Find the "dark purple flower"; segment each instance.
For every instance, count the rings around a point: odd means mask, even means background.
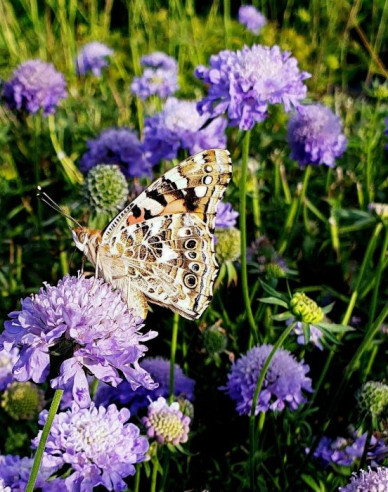
[[[26,381],[30,379],[37,383],[44,382],[49,374],[51,357],[60,357],[60,376],[51,380],[52,387],[65,389],[72,386],[73,398],[82,408],[90,404],[89,387],[85,371],[94,375],[97,379],[117,386],[125,377],[134,389],[142,385],[149,389],[156,387],[148,372],[139,366],[139,360],[148,349],[142,343],[155,337],[157,333],[151,331],[144,335],[139,331],[143,326],[143,320],[132,315],[118,293],[112,291],[110,286],[100,279],[65,276],[56,287],[46,284],[36,295],[22,300],[22,310],[10,314],[11,320],[5,322],[5,330],[0,337],[0,349],[10,350],[14,346],[21,346],[20,356],[14,367],[14,378],[19,381]]]
[[[178,68],[177,61],[172,57],[163,52],[154,52],[147,55],[142,56],[140,61],[143,66],[147,67],[156,68],[154,69],[160,68],[164,70],[169,70],[177,72]]]
[[[161,69],[161,68],[156,69],[146,68],[141,76],[135,77],[134,78],[131,84],[131,91],[141,99],[145,100],[152,95],[156,95],[161,98],[165,98],[175,93],[179,89],[177,75],[175,71]]]
[[[85,45],[80,51],[76,59],[76,70],[78,75],[85,75],[89,70],[96,76],[100,76],[102,68],[108,65],[107,57],[113,54],[113,50],[112,50],[105,45],[99,42],[90,42]]]
[[[223,114],[227,114],[231,126],[238,126],[243,130],[251,130],[255,123],[263,121],[266,117],[269,104],[283,104],[286,112],[290,111],[292,107],[298,107],[302,98],[306,97],[307,89],[303,81],[311,75],[306,72],[300,72],[297,61],[289,52],[282,52],[278,46],[269,47],[258,45],[254,45],[250,48],[246,46],[240,51],[234,52],[227,50],[222,51],[217,55],[210,56],[210,69],[199,65],[195,71],[196,78],[202,79],[204,83],[209,85],[208,94],[203,100],[198,103],[198,109],[201,114],[206,113],[213,117]]]
[[[388,468],[384,467],[380,467],[373,471],[369,466],[368,471],[360,470],[359,474],[354,473],[349,484],[344,487],[339,487],[339,492],[383,492],[388,490]]]
[[[116,129],[110,128],[105,130],[96,138],[87,142],[88,150],[83,156],[81,160],[80,167],[83,172],[86,172],[93,167],[99,164],[114,164],[119,165],[123,173],[128,177],[151,177],[151,163],[145,159],[142,147],[135,132],[127,128],[122,128]]]
[[[255,34],[259,34],[260,31],[267,23],[266,17],[261,13],[253,6],[249,5],[242,5],[239,10],[238,14],[238,18],[239,22],[248,28],[252,32]]]
[[[148,407],[150,400],[155,400],[161,396],[167,398],[170,392],[169,388],[170,380],[170,361],[161,357],[149,358],[145,358],[142,362],[142,368],[147,371],[155,382],[159,384],[157,388],[149,390],[141,386],[135,390],[124,380],[116,389],[108,385],[100,384],[95,398],[96,404],[101,404],[105,406],[111,403],[118,403],[129,407],[131,414],[136,414],[139,410]],[[174,396],[194,401],[194,389],[195,381],[185,375],[179,366],[175,363],[174,368]]]
[[[231,203],[227,202],[219,202],[217,208],[215,224],[215,228],[230,228],[235,226],[237,222],[237,218],[239,215],[239,213],[233,210]]]
[[[0,391],[2,391],[14,380],[13,376],[12,371],[15,364],[19,357],[19,350],[16,346],[9,351],[4,350],[0,351]]]
[[[127,422],[130,416],[129,410],[124,408],[119,411],[115,405],[110,405],[107,409],[103,407],[96,408],[92,402],[90,408],[80,409],[77,405],[73,405],[72,409],[60,413],[55,416],[45,450],[46,457],[52,456],[61,461],[61,465],[70,465],[72,473],[64,480],[68,491],[78,490],[87,492],[100,485],[111,491],[120,491],[128,488],[123,479],[130,475],[134,475],[136,470],[134,465],[143,461],[149,446],[146,438],[141,436],[139,429],[136,425]],[[43,426],[47,419],[48,411],[42,411],[39,423]],[[33,447],[38,447],[42,432],[41,430],[33,442]]]
[[[225,134],[226,122],[223,118],[216,118],[202,130],[202,126],[208,121],[208,115],[200,115],[196,109],[196,103],[192,101],[183,101],[172,97],[167,100],[162,112],[145,120],[144,141],[144,147],[148,160],[153,164],[158,164],[162,159],[171,160],[176,158],[179,149],[186,149],[192,154],[210,148],[225,148],[226,144],[226,136]]]
[[[260,412],[265,412],[269,410],[280,411],[287,405],[293,410],[297,409],[301,403],[306,401],[303,395],[302,391],[312,392],[311,381],[306,375],[309,370],[309,366],[297,361],[287,350],[279,348],[276,352],[270,364],[261,390],[258,399],[255,412],[256,416]],[[272,345],[264,345],[254,347],[248,351],[246,355],[241,356],[232,366],[228,376],[227,386],[222,388],[236,403],[236,409],[240,415],[244,414],[250,415],[256,385],[261,371],[272,349]]]
[[[330,167],[334,167],[336,158],[341,156],[345,150],[347,145],[347,139],[342,133],[342,125],[340,119],[326,106],[319,104],[313,104],[301,107],[290,119],[288,126],[288,139],[291,150],[291,158],[297,160],[300,165],[315,164],[315,165],[324,164]]]
[[[3,90],[3,97],[5,101],[11,109],[25,110],[31,113],[36,113],[39,109],[43,109],[43,115],[53,114],[61,98],[62,100],[67,96],[66,89],[66,83],[62,74],[56,70],[52,64],[44,62],[38,59],[26,61],[15,70],[12,77],[9,81],[4,83]]]

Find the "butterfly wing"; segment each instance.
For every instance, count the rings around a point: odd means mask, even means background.
[[[212,296],[212,288],[218,269],[214,252],[213,237],[216,209],[231,178],[231,164],[228,150],[211,149],[194,155],[166,173],[152,184],[108,225],[103,234],[100,250],[103,260],[101,264],[109,274],[107,279],[123,291],[124,283],[126,291],[139,291],[151,302],[167,307],[190,319],[198,318],[209,303]]]

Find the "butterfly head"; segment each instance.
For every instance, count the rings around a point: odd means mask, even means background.
[[[72,229],[72,236],[77,248],[84,253],[87,258],[94,264],[99,242],[101,241],[101,231],[89,229],[88,227],[79,227]]]

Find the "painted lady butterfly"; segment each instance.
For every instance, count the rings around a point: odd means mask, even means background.
[[[139,316],[145,319],[148,309],[148,302],[167,307],[192,321],[200,316],[211,301],[213,285],[218,271],[214,250],[213,238],[216,209],[231,178],[232,166],[229,152],[221,149],[210,149],[191,156],[169,171],[153,183],[111,221],[104,231],[94,230],[84,227],[77,227],[72,231],[75,244],[86,256],[96,269],[96,276],[101,276],[114,287],[121,291],[122,297]]]

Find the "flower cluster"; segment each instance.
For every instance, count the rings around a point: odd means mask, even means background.
[[[305,376],[309,370],[309,366],[297,361],[286,349],[278,349],[270,363],[262,388],[258,397],[255,412],[256,416],[259,412],[265,412],[269,410],[282,411],[287,404],[293,411],[302,403],[306,401],[301,391],[312,392],[311,379]],[[236,403],[236,409],[240,415],[245,414],[250,415],[256,385],[262,369],[273,347],[269,345],[255,346],[236,361],[229,372],[227,386],[222,388]]]
[[[39,109],[43,109],[43,114],[46,115],[53,113],[60,100],[67,96],[66,89],[66,83],[62,74],[56,70],[52,64],[44,62],[38,59],[26,61],[15,70],[12,77],[9,81],[4,83],[3,90],[3,97],[5,101],[11,109],[21,110],[25,110],[30,113],[36,113]]]
[[[118,129],[110,128],[105,130],[96,138],[87,142],[88,150],[82,157],[80,165],[82,171],[87,172],[92,168],[99,164],[114,164],[118,165],[126,177],[150,177],[151,173],[151,165],[144,155],[142,146],[136,134],[128,128],[120,128]]]
[[[237,218],[240,214],[232,208],[232,204],[228,202],[219,202],[216,213],[215,226],[216,229],[223,228],[230,228],[235,226],[237,222]]]
[[[226,144],[226,136],[225,134],[226,122],[223,118],[217,118],[212,121],[204,128],[202,128],[208,119],[208,115],[203,114],[202,116],[197,112],[196,103],[192,101],[185,101],[170,97],[166,102],[162,112],[154,116],[145,119],[144,140],[144,147],[148,160],[153,164],[158,164],[162,159],[171,160],[177,157],[179,149],[186,149],[192,154],[210,148],[225,148]]]
[[[216,229],[216,237],[215,235],[216,243],[216,258],[220,263],[237,261],[239,259],[241,252],[241,231],[234,227],[229,227],[231,228]]]
[[[372,416],[379,416],[388,409],[388,385],[374,381],[370,381],[363,384],[356,394],[358,408],[361,414]]]
[[[288,140],[292,151],[291,158],[299,162],[300,165],[315,164],[313,165],[325,164],[330,167],[334,167],[336,158],[341,156],[347,146],[347,139],[342,133],[342,125],[339,118],[326,106],[319,104],[314,104],[301,107],[290,119],[288,127]]]
[[[150,331],[146,335],[140,332],[143,320],[132,315],[118,293],[112,291],[110,286],[100,279],[79,277],[72,277],[67,275],[55,287],[47,284],[36,295],[22,300],[21,311],[12,312],[10,316],[11,320],[5,322],[5,330],[0,338],[0,346],[7,350],[15,346],[21,346],[20,356],[14,367],[15,380],[24,381],[31,379],[37,383],[44,382],[49,374],[50,362],[60,363],[60,375],[50,381],[53,388],[72,388],[74,400],[83,408],[90,404],[89,388],[85,370],[92,374],[101,381],[115,385],[120,384],[123,375],[134,389],[142,385],[151,390],[156,387],[148,372],[140,367],[138,362],[147,349],[142,343],[155,337],[158,333]]]
[[[128,422],[130,415],[129,409],[118,410],[115,405],[110,405],[107,409],[103,407],[96,408],[92,402],[90,408],[80,409],[77,405],[73,405],[72,409],[60,413],[55,416],[49,437],[46,446],[46,457],[55,457],[61,466],[69,464],[73,472],[65,480],[67,490],[91,490],[98,485],[102,485],[108,490],[121,491],[127,487],[123,478],[135,474],[135,464],[143,461],[149,446],[146,438],[141,436],[138,427]],[[42,411],[39,423],[43,426],[47,419],[48,411]],[[41,430],[33,442],[33,447],[38,447],[42,432]]]
[[[302,98],[306,97],[307,89],[303,81],[311,75],[305,72],[300,72],[296,59],[288,52],[282,52],[278,46],[268,47],[254,44],[251,48],[245,46],[241,51],[234,52],[227,50],[222,51],[217,55],[210,56],[210,69],[199,65],[195,71],[195,76],[209,85],[208,95],[198,103],[198,109],[201,114],[207,113],[214,117],[226,113],[232,126],[238,126],[242,130],[251,130],[255,123],[263,121],[266,117],[269,104],[283,104],[286,111],[290,111],[292,107],[298,107]]]
[[[382,492],[388,490],[388,468],[384,467],[380,467],[375,470],[368,468],[369,471],[361,470],[359,474],[354,473],[349,484],[344,487],[340,487],[338,492],[360,492],[364,491],[377,492],[381,491]]]
[[[43,408],[45,403],[43,390],[39,389],[34,383],[28,382],[19,382],[15,381],[9,385],[1,397],[1,405],[9,416],[10,415],[14,420],[28,420],[34,418]]]
[[[175,93],[178,89],[178,67],[175,59],[161,52],[154,52],[141,58],[141,63],[145,68],[142,76],[134,78],[131,85],[132,92],[140,98],[144,100],[153,95],[157,95],[162,98],[165,98]]]
[[[78,75],[84,75],[91,70],[94,76],[101,76],[101,72],[102,68],[108,65],[107,57],[113,54],[113,51],[105,45],[99,42],[90,42],[84,46],[80,51],[76,59],[76,70]]]
[[[0,391],[3,391],[13,380],[12,370],[19,356],[19,351],[17,347],[13,347],[9,352],[5,350],[0,351]]]
[[[257,35],[260,31],[267,23],[266,17],[261,13],[253,6],[249,5],[242,5],[239,10],[238,15],[238,19],[241,24],[245,26],[252,32]]]
[[[311,299],[302,292],[296,292],[292,297],[290,301],[290,307],[292,314],[294,314],[298,320],[308,324],[313,323],[318,323],[323,320],[324,314],[321,308]]]

